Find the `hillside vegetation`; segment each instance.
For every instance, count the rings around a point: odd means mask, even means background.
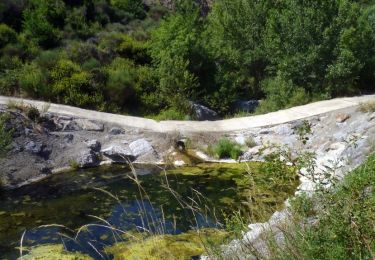
[[[314,100],[372,92],[375,80],[375,4],[371,1],[337,0],[288,0],[280,1],[262,0],[218,0],[213,2],[207,14],[205,5],[186,0],[176,1],[172,9],[148,1],[147,5],[140,0],[5,0],[0,2],[0,94],[27,97],[103,111],[149,116],[163,115],[168,118],[186,118],[190,113],[189,100],[211,107],[223,116],[238,112],[232,107],[237,100],[264,99],[257,112],[265,112],[305,103]]]

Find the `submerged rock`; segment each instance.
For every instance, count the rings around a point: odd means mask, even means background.
[[[59,244],[45,244],[47,245],[43,245],[30,248],[28,254],[19,259],[25,260],[46,259],[53,259],[74,260],[89,260],[93,259],[89,256],[81,253],[75,252],[68,252],[64,250],[64,246]]]
[[[105,249],[107,253],[113,254],[114,259],[146,259],[150,260],[167,259],[190,259],[206,252],[206,247],[207,243],[218,246],[226,241],[230,237],[229,233],[221,230],[213,229],[203,229],[196,231],[191,231],[177,235],[157,235],[146,238],[133,239],[133,241],[121,242]]]
[[[129,163],[127,162],[132,161],[136,158],[135,157],[131,150],[125,147],[117,145],[113,145],[109,147],[102,150],[101,151],[101,152],[104,156],[108,158],[114,162],[121,163]]]

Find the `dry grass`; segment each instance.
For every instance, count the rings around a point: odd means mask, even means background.
[[[363,112],[364,113],[371,113],[375,112],[375,101],[367,101],[369,102],[360,103],[359,106],[359,111]]]

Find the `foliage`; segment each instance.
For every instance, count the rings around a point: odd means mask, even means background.
[[[372,91],[375,80],[375,3],[371,1],[340,0],[304,1],[293,0],[277,1],[219,0],[213,2],[208,11],[195,1],[175,0],[172,11],[152,1],[130,0],[87,0],[83,1],[61,0],[5,0],[0,2],[0,95],[17,95],[101,110],[147,116],[154,115],[169,110],[177,111],[181,115],[190,114],[189,101],[207,106],[223,116],[232,115],[235,110],[235,103],[240,100],[261,99],[261,104],[256,113],[265,113],[317,100]],[[56,72],[64,64],[69,68],[76,67],[72,73],[63,77],[56,77]]]
[[[65,3],[61,0],[31,0],[28,4],[28,8],[24,11],[23,16],[23,26],[25,34],[33,40],[34,40],[39,44],[44,47],[55,47],[59,42],[61,38],[61,33],[58,26],[62,26],[64,20],[65,14]]]
[[[271,111],[275,111],[284,108],[306,103],[310,100],[303,88],[299,88],[295,86],[291,80],[285,80],[280,74],[274,78],[267,79],[263,81],[262,87],[268,98],[263,102],[262,101],[256,111],[257,113],[261,113]]]
[[[0,24],[0,49],[6,45],[10,43],[14,43],[16,41],[17,37],[17,35],[15,31],[11,28],[5,24]]]
[[[7,120],[9,119],[6,114],[0,114],[0,157],[4,157],[10,148],[11,143],[13,139],[11,130],[9,129],[8,128],[6,124]]]
[[[342,183],[327,193],[310,198],[305,196],[297,199],[297,201],[304,201],[304,203],[297,202],[292,203],[295,216],[306,216],[311,214],[312,204],[316,207],[316,203],[320,203],[319,208],[321,210],[315,212],[317,220],[315,225],[308,225],[303,228],[303,233],[297,229],[287,242],[290,249],[285,252],[284,259],[288,259],[293,254],[298,254],[300,259],[342,259],[350,256],[356,258],[369,259],[373,258],[375,247],[375,235],[373,227],[375,212],[375,194],[373,186],[374,180],[375,160],[375,156],[371,155],[367,162],[346,176]]]
[[[188,120],[189,118],[186,114],[179,112],[181,111],[176,110],[173,108],[168,108],[170,109],[163,110],[157,115],[151,118],[157,121],[170,120]]]
[[[213,153],[219,158],[227,158],[238,159],[238,158],[241,154],[242,153],[241,148],[237,143],[226,138],[222,139],[220,139],[216,145],[211,149],[213,149]]]

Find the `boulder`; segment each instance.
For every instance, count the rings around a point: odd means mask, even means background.
[[[343,123],[349,119],[350,117],[350,115],[345,113],[338,113],[336,116],[336,122],[339,123]]]
[[[128,161],[132,161],[136,158],[135,157],[131,150],[125,147],[117,145],[113,145],[109,147],[102,150],[101,151],[102,154],[106,157],[110,159],[114,162],[121,163],[127,163]]]
[[[99,152],[101,148],[101,145],[99,141],[97,140],[89,140],[91,141],[87,141],[85,142],[88,148],[93,151],[95,152]]]
[[[94,167],[99,165],[100,161],[99,158],[97,154],[91,150],[88,150],[81,153],[77,161],[78,164],[80,168]]]
[[[132,153],[135,157],[137,157],[153,152],[154,150],[152,146],[147,140],[143,139],[139,139],[129,144],[129,147]]]
[[[240,101],[236,101],[234,105],[234,109],[237,111],[240,111],[249,113],[254,112],[259,105],[259,101],[257,100],[250,100],[246,101],[238,100]]]
[[[202,105],[191,102],[191,108],[193,112],[194,119],[198,120],[199,121],[211,121],[218,120],[219,118],[218,113]]]
[[[90,131],[98,131],[100,132],[104,130],[104,124],[96,122],[92,120],[84,119],[77,119],[73,121],[83,130]]]

